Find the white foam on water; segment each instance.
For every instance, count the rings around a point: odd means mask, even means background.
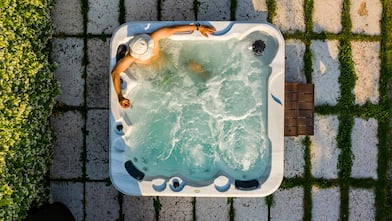
[[[127,145],[125,157],[133,161],[136,167],[150,176],[163,176],[170,177],[176,175],[186,176],[187,180],[212,179],[219,171],[228,174],[235,179],[258,179],[269,165],[270,147],[266,133],[265,116],[266,91],[268,75],[270,70],[266,62],[273,59],[267,57],[269,52],[260,57],[255,56],[248,48],[253,39],[263,38],[267,45],[273,42],[268,37],[258,32],[248,39],[238,40],[201,42],[164,40],[161,44],[166,64],[163,68],[155,66],[135,65],[129,70],[138,81],[136,87],[126,93],[133,103],[133,108],[126,111],[127,116],[132,123],[132,129],[126,132],[125,138]],[[190,71],[187,66],[191,62],[197,62],[206,71],[211,74],[206,80],[197,73]]]

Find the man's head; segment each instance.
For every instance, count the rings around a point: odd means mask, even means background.
[[[129,43],[130,55],[135,58],[144,61],[149,59],[153,55],[154,43],[150,36],[146,34],[140,34],[135,36],[131,39]]]

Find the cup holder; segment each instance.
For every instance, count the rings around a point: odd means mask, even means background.
[[[152,182],[152,186],[155,191],[160,192],[164,190],[165,190],[165,189],[167,185],[166,185],[167,183],[165,179],[154,179]]]
[[[230,187],[230,182],[229,178],[228,178],[224,176],[220,176],[218,177],[214,180],[214,184],[217,191],[218,190],[220,192],[224,192],[228,190]]]
[[[171,184],[169,184],[171,190],[175,192],[179,192],[180,191],[184,188],[185,184],[185,182],[181,180],[182,179],[175,177],[177,178],[174,178],[171,180]]]
[[[121,136],[125,134],[124,131],[124,127],[122,122],[121,121],[117,121],[116,123],[115,121],[114,128],[115,133]]]

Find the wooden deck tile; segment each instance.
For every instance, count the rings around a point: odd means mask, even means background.
[[[315,134],[314,133],[314,84],[285,83],[285,125],[284,130],[285,136],[311,135]]]

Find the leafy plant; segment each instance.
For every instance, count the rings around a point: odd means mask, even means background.
[[[47,181],[46,177],[50,168],[50,163],[53,139],[48,120],[52,110],[55,98],[59,92],[58,85],[53,75],[54,66],[48,62],[49,53],[47,49],[49,39],[51,38],[52,26],[50,15],[51,0],[1,0],[0,5],[0,220],[19,220],[24,218],[32,205],[38,206],[47,200]]]

